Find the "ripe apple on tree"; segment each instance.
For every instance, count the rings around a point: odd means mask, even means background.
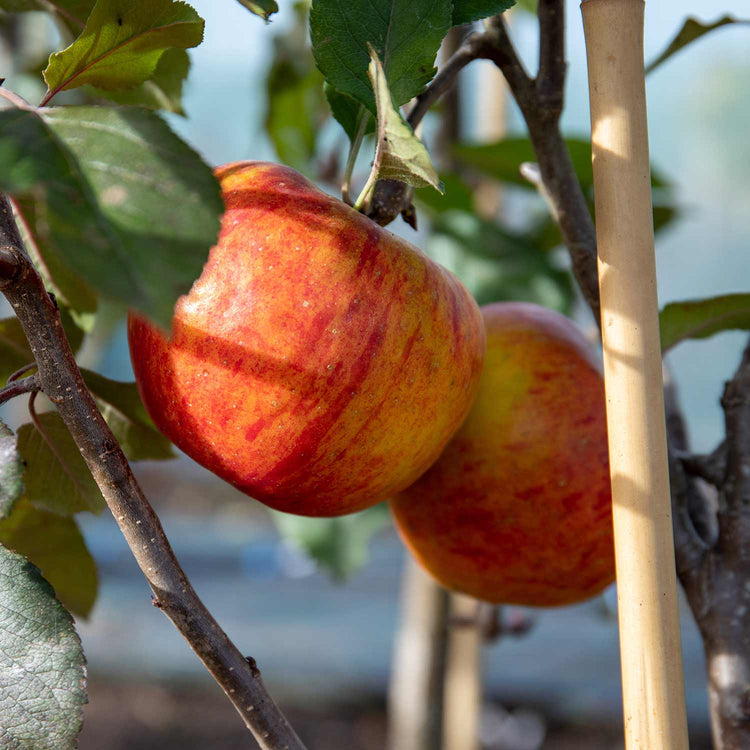
[[[599,367],[585,338],[570,320],[555,312],[527,303],[498,303],[482,307],[487,333],[487,352],[477,397],[467,419],[436,462],[417,482],[392,500],[391,507],[403,540],[423,566],[445,586],[490,602],[540,606],[564,605],[593,596],[614,580],[615,570],[604,390]]]
[[[130,315],[128,328],[132,362],[142,399],[158,428],[191,457],[243,491],[274,508],[301,515],[333,516],[364,509],[407,487],[432,464],[465,417],[475,396],[484,355],[485,337],[481,314],[471,295],[455,277],[416,248],[320,190],[294,170],[267,162],[232,163],[217,170],[226,206],[219,240],[190,293],[178,300],[169,337],[142,317]]]

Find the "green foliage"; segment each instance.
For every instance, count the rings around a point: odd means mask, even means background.
[[[82,29],[94,5],[95,0],[55,0],[53,4],[47,0],[0,0],[0,9],[10,12],[39,11],[55,12],[66,24],[71,29]]]
[[[278,12],[278,6],[275,0],[238,0],[239,3],[255,14],[267,21],[269,20],[270,16]]]
[[[25,495],[36,507],[50,511],[59,515],[68,516],[81,511],[99,512],[106,506],[103,497],[77,447],[57,412],[46,412],[38,415],[43,434],[31,423],[22,425],[18,430],[18,449],[27,464],[24,474]]]
[[[54,592],[35,567],[21,556],[0,547],[0,687],[0,714],[3,718],[2,725],[3,745],[14,750],[74,750],[82,723],[82,706],[87,700],[85,684],[85,659],[71,617],[55,597]]]
[[[0,187],[16,197],[27,220],[29,231],[49,266],[70,269],[103,294],[139,309],[168,328],[177,297],[186,292],[201,272],[210,246],[215,242],[223,207],[217,182],[208,166],[153,112],[136,108],[68,107],[32,111],[8,110],[0,112]]]
[[[509,9],[515,4],[516,0],[454,0],[452,22],[454,26],[468,23],[499,14]]]
[[[88,84],[107,90],[121,90],[135,87],[152,76],[163,53],[170,48],[187,48],[196,46],[202,41],[204,22],[188,4],[171,0],[97,0],[81,35],[66,49],[52,55],[43,75],[48,87],[46,101],[57,92]]]
[[[16,501],[20,496],[23,489],[23,461],[18,451],[14,433],[0,420],[0,518],[3,518],[9,514]]]
[[[710,298],[670,303],[664,306],[659,315],[661,342],[663,353],[684,340],[706,338],[727,330],[750,330],[750,294],[731,294]]]
[[[373,535],[381,530],[390,523],[390,514],[385,504],[380,504],[358,513],[334,518],[313,518],[297,516],[274,511],[272,515],[283,537],[310,557],[336,580],[343,581],[361,567],[366,561],[369,541]]]
[[[17,370],[35,361],[22,328],[16,317],[4,319],[0,319],[0,383],[4,384],[8,377]]]
[[[88,370],[81,370],[87,386],[96,400],[100,410],[128,459],[133,461],[170,459],[175,456],[171,442],[155,429],[141,401],[136,384],[115,381]]]
[[[368,120],[365,131],[365,136],[375,131],[375,120],[364,106],[350,97],[342,93],[326,82],[324,86],[325,96],[333,116],[341,125],[349,137],[350,141],[354,141],[360,126],[361,118],[366,116]]]
[[[342,4],[334,0],[314,0],[310,15],[310,31],[315,59],[326,80],[337,90],[364,105],[372,114],[376,114],[375,98],[367,73],[370,60],[367,49],[368,42],[373,46],[381,59],[394,105],[399,107],[418,94],[435,74],[434,62],[440,43],[452,24],[452,3],[448,0],[417,0],[407,3],[395,3],[384,0],[353,0]]]
[[[646,73],[650,73],[675,54],[688,45],[710,32],[722,27],[733,24],[750,24],[750,20],[740,20],[726,14],[713,23],[706,24],[693,17],[689,17],[684,21],[683,25],[662,53],[646,67]]]
[[[97,596],[97,567],[74,519],[36,508],[27,499],[22,499],[17,504],[9,518],[0,520],[0,543],[23,555],[39,568],[65,607],[78,616],[85,617],[89,615]]]
[[[416,187],[432,186],[442,193],[442,186],[427,151],[393,104],[386,80],[384,70],[373,48],[368,44],[371,57],[371,62],[368,73],[375,95],[377,113],[375,162],[379,178],[394,179]]]

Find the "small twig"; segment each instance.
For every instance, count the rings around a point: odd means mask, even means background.
[[[7,89],[0,87],[0,96],[10,102],[18,109],[30,110],[35,109],[33,106],[19,95]]]
[[[563,0],[538,0],[538,15],[540,31],[539,58],[539,67],[535,83],[537,99],[543,110],[562,112],[564,101],[564,84],[566,75],[564,5]]]
[[[7,385],[0,389],[0,405],[17,396],[29,393],[36,393],[40,388],[36,373],[28,377],[19,380],[9,381]]]
[[[258,672],[253,670],[243,655],[229,639],[197,595],[176,558],[159,520],[139,486],[121,449],[87,389],[65,336],[58,310],[46,290],[43,281],[27,256],[7,198],[3,195],[0,199],[0,248],[15,261],[0,265],[0,289],[11,304],[35,355],[38,371],[34,377],[48,398],[53,402],[91,472],[162,609],[179,630],[241,715],[263,750],[305,750],[303,745],[267,692]],[[4,276],[3,268],[13,272]]]

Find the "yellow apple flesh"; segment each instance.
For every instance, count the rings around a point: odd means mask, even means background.
[[[487,352],[479,390],[468,417],[435,464],[420,479],[390,503],[401,536],[421,564],[445,586],[490,602],[538,606],[564,605],[591,597],[614,580],[614,555],[603,382],[598,365],[583,335],[567,318],[538,306],[524,303],[499,303],[482,307],[487,335]]]
[[[458,280],[419,250],[320,190],[291,168],[262,162],[231,163],[217,170],[226,206],[220,237],[191,292],[178,300],[169,337],[139,315],[129,316],[131,358],[142,399],[156,426],[187,454],[246,493],[277,509],[302,515],[333,516],[364,509],[405,488],[430,466],[467,414],[477,388],[485,347],[484,328],[478,306]]]

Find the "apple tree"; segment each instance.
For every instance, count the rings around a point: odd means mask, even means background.
[[[90,333],[102,301],[117,301],[168,329],[176,299],[190,289],[217,237],[223,202],[211,168],[168,127],[159,110],[183,114],[180,94],[189,70],[189,49],[201,43],[204,22],[190,5],[174,0],[1,0],[3,42],[14,55],[15,72],[44,82],[47,91],[34,103],[4,84],[0,114],[0,287],[14,314],[0,321],[0,402],[27,397],[30,421],[12,430],[0,422],[0,592],[4,625],[0,642],[0,725],[14,748],[75,747],[86,697],[85,662],[71,615],[86,617],[96,597],[96,570],[75,518],[80,513],[112,512],[153,592],[152,603],[169,617],[235,706],[260,747],[277,750],[304,747],[266,691],[254,660],[238,650],[202,603],[182,570],[157,517],[131,471],[129,461],[171,458],[171,444],[154,429],[133,383],[119,383],[78,367],[75,354]],[[382,226],[402,217],[410,226],[426,227],[426,248],[442,260],[448,257],[480,303],[506,299],[530,300],[569,314],[581,298],[599,324],[590,144],[560,131],[566,69],[563,0],[520,1],[518,12],[536,12],[540,23],[538,69],[532,76],[519,59],[504,15],[513,0],[416,0],[385,4],[316,0],[281,9],[295,18],[287,32],[274,36],[274,57],[267,76],[267,131],[281,161],[338,190],[343,200]],[[674,388],[666,392],[677,572],[706,645],[712,725],[717,750],[750,745],[749,663],[750,547],[750,347],[724,389],[725,438],[709,456],[692,453]],[[479,143],[464,141],[452,91],[460,71],[481,58],[500,69],[525,121],[527,135]],[[341,577],[362,561],[368,535],[388,521],[378,506],[360,515],[319,521],[278,515],[279,527]],[[663,351],[685,340],[750,326],[750,293],[668,304],[660,313]],[[547,208],[511,228],[478,197],[489,181],[541,193]],[[28,10],[48,13],[63,39],[42,66],[18,45],[18,20]],[[689,18],[650,70],[708,32],[735,22],[725,17],[707,26]],[[655,229],[677,219],[668,179],[653,169]],[[273,0],[240,0],[250,12],[267,19],[279,10]],[[560,267],[556,249],[567,247],[568,267]],[[373,163],[363,180],[356,170],[362,161]],[[40,394],[52,408],[37,409]],[[448,53],[435,65],[441,44]]]

